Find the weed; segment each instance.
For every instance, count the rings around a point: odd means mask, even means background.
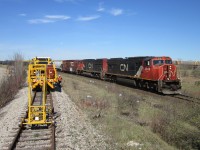
[[[200,86],[200,81],[195,81],[195,86]]]
[[[192,74],[194,77],[198,77],[199,79],[200,75],[200,69],[196,69],[192,71]]]
[[[9,65],[8,67],[10,70],[8,75],[3,78],[0,84],[0,96],[1,94],[0,101],[0,107],[4,106],[7,103],[12,100],[17,93],[20,88],[24,85],[26,74],[23,63],[23,58],[21,54],[16,53],[13,58],[14,60],[10,67]]]

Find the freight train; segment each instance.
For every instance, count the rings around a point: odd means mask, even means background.
[[[144,57],[134,57],[118,58],[114,58],[106,59],[108,58],[99,59],[95,59],[73,60],[65,60],[62,62],[61,69],[63,72],[67,72],[79,74],[85,74],[102,79],[106,80],[119,81],[130,82],[136,87],[143,89],[151,90],[156,91],[160,93],[167,94],[180,94],[181,84],[180,80],[177,76],[177,70],[176,66],[172,62],[172,58],[164,56],[160,57],[150,56],[146,56]]]

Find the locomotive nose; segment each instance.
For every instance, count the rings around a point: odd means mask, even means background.
[[[172,75],[172,65],[165,65],[163,66],[164,70],[164,79],[166,80],[170,80]]]

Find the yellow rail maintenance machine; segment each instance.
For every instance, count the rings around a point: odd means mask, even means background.
[[[24,123],[22,124],[35,125],[45,125],[52,124],[53,122],[53,104],[51,95],[49,89],[54,89],[55,85],[58,81],[57,70],[56,72],[55,66],[52,61],[49,57],[35,57],[37,58],[33,58],[28,67],[28,114],[26,119],[24,119]]]

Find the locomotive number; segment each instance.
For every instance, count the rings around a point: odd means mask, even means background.
[[[128,64],[120,64],[120,70],[123,71],[128,71]]]

